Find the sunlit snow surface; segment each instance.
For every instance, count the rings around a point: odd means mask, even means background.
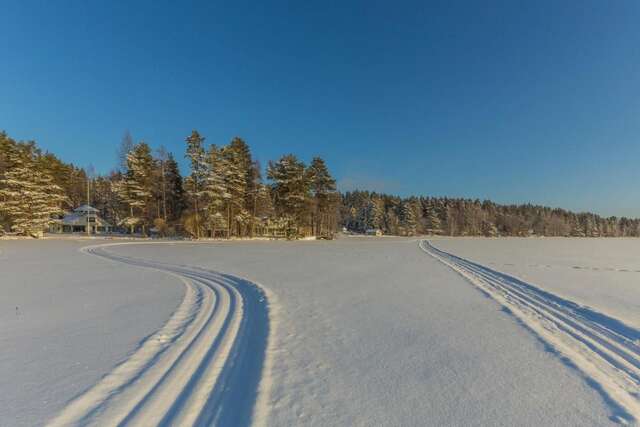
[[[511,314],[562,359],[567,365],[580,371],[594,388],[600,392],[612,411],[612,419],[624,424],[637,422],[640,417],[640,330],[630,325],[626,320],[615,317],[582,304],[562,297],[535,284],[439,248],[433,243],[423,239],[420,243],[421,249],[457,272]]]
[[[254,404],[253,424],[278,426],[411,425],[605,425],[612,422],[613,408],[580,371],[570,366],[512,316],[449,267],[420,250],[415,239],[374,238],[347,238],[331,242],[241,242],[126,245],[114,249],[119,255],[176,265],[192,266],[245,278],[266,288],[269,299],[269,340],[258,396]],[[131,265],[118,264],[77,252],[86,242],[52,241],[0,242],[0,301],[2,305],[0,329],[0,426],[38,425],[57,416],[67,404],[133,354],[145,337],[159,331],[182,302],[186,287],[178,278]],[[553,258],[554,242],[542,247],[542,256]],[[92,309],[88,313],[81,308],[88,303]],[[608,314],[623,318],[622,311]],[[612,291],[608,298],[622,298]]]
[[[143,339],[161,327],[180,303],[185,289],[173,278],[154,271],[128,268],[79,253],[78,249],[93,241],[53,240],[0,240],[0,426],[29,426],[42,425],[47,419],[61,410],[67,401],[96,382],[137,347]]]
[[[601,239],[573,238],[503,238],[497,239],[457,238],[433,240],[437,247],[486,266],[518,277],[557,295],[617,318],[640,330],[640,239],[634,238]]]

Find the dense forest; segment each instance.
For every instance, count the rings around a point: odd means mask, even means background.
[[[322,158],[314,157],[308,166],[292,154],[284,155],[278,160],[269,162],[266,169],[267,183],[262,180],[262,167],[253,158],[249,147],[240,137],[223,146],[207,145],[204,137],[194,130],[185,140],[185,156],[190,166],[189,175],[181,176],[175,156],[161,147],[154,152],[146,142],[135,143],[127,131],[118,148],[118,167],[106,176],[97,176],[90,171],[65,163],[50,153],[43,153],[34,142],[13,141],[6,133],[0,133],[0,230],[26,235],[40,235],[70,210],[86,203],[98,209],[100,216],[115,226],[119,232],[146,235],[201,237],[241,237],[264,236],[293,238],[312,235],[330,237],[337,228],[337,213],[340,199],[335,182]]]
[[[499,205],[493,202],[458,198],[412,197],[406,198],[364,191],[354,191],[343,194],[340,210],[341,223],[348,229],[360,232],[375,229],[381,230],[384,234],[401,235],[410,235],[433,234],[455,236],[561,236],[588,237],[623,237],[640,235],[640,220],[614,217],[604,218],[592,213],[574,213],[566,210],[528,204],[520,205]]]
[[[71,209],[87,203],[98,209],[100,216],[114,225],[119,232],[146,235],[223,238],[264,236],[294,238],[313,235],[330,239],[339,228],[358,233],[380,232],[393,235],[438,234],[456,236],[552,236],[611,237],[640,235],[640,220],[612,217],[606,218],[590,213],[577,213],[535,205],[499,205],[492,202],[457,198],[412,197],[406,198],[366,191],[356,191],[340,194],[324,160],[317,156],[307,165],[291,153],[267,164],[265,181],[262,167],[252,156],[249,144],[237,137],[226,145],[205,144],[206,138],[194,130],[185,140],[185,157],[189,164],[189,173],[182,177],[174,155],[161,147],[154,151],[145,141],[136,143],[127,131],[118,148],[118,165],[110,174],[102,175],[64,162],[53,154],[40,151],[35,142],[15,141],[4,132],[0,133],[0,232],[39,236]]]

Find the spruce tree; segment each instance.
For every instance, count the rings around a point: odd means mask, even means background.
[[[136,225],[142,225],[144,234],[146,226],[150,221],[151,214],[149,210],[153,187],[153,174],[154,164],[150,148],[146,143],[142,142],[135,145],[131,151],[127,154],[127,169],[123,181],[116,186],[116,190],[120,198],[129,207],[129,215],[123,220],[123,224],[129,227],[132,234]]]
[[[165,169],[165,174],[167,198],[167,214],[169,222],[174,222],[180,218],[185,207],[183,180],[179,170],[178,164],[171,153],[168,153]]]

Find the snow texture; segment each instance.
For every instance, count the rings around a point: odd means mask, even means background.
[[[601,393],[611,408],[613,420],[625,424],[640,421],[640,399],[638,395],[640,388],[640,345],[636,340],[640,332],[613,318],[552,294],[519,279],[438,249],[426,240],[420,243],[421,249],[462,275],[511,313],[571,365],[580,370],[590,384]]]
[[[273,362],[263,375],[262,402],[256,408],[253,424],[273,426],[308,425],[314,426],[423,425],[570,425],[581,426],[610,424],[615,413],[599,391],[590,385],[581,372],[565,363],[543,342],[534,338],[530,332],[448,267],[421,251],[416,240],[387,238],[352,238],[335,241],[187,243],[118,247],[118,253],[157,261],[193,265],[244,277],[269,289],[271,295],[277,295],[277,302],[270,300],[271,336],[266,358]]]
[[[123,425],[141,426],[156,425],[224,425],[243,426],[250,422],[264,359],[268,329],[266,298],[256,286],[239,278],[187,267],[147,261],[119,256],[108,251],[122,244],[89,246],[82,251],[121,263],[164,271],[175,275],[183,281],[187,290],[181,304],[166,324],[143,343],[137,351],[94,386],[75,399],[49,423],[50,427],[80,425],[116,426]]]
[[[540,287],[557,295],[624,321],[636,329],[640,329],[640,239],[633,238],[456,238],[433,240],[434,244],[441,249],[509,274]]]
[[[268,241],[135,243],[90,250],[108,260],[77,252],[82,243],[59,241],[0,243],[2,276],[0,301],[22,299],[21,304],[51,310],[46,302],[38,302],[45,290],[60,312],[42,312],[28,329],[4,322],[14,315],[12,302],[2,310],[1,348],[12,348],[0,360],[0,425],[31,425],[51,421],[104,422],[124,415],[131,423],[158,412],[161,421],[204,420],[220,425],[393,426],[397,425],[596,426],[631,420],[632,411],[621,405],[582,369],[562,358],[545,337],[535,338],[530,325],[483,294],[455,269],[421,250],[417,239],[373,238],[345,238],[337,241],[273,242]],[[216,390],[220,377],[237,363],[249,363],[248,378],[231,377],[222,389]],[[75,306],[97,299],[104,316],[97,322]],[[98,327],[117,324],[117,339],[105,340]],[[209,351],[199,338],[215,336],[222,342]],[[260,318],[255,331],[242,331],[242,322]],[[81,282],[95,293],[85,300],[79,291]],[[84,375],[73,360],[92,365],[89,374]],[[23,357],[46,341],[49,350]],[[81,376],[79,383],[67,384],[59,377]],[[49,404],[42,408],[43,390],[49,390]],[[220,327],[216,315],[229,319],[227,328]],[[73,333],[78,328],[92,328],[90,334]],[[121,309],[122,301],[131,301],[131,310]],[[241,418],[214,418],[224,413]],[[242,294],[250,289],[259,292],[253,296]],[[223,343],[234,342],[235,353]],[[194,363],[180,363],[181,358],[190,358]],[[115,357],[96,357],[109,351]],[[46,272],[40,276],[32,265]],[[232,308],[233,294],[238,304]]]
[[[114,366],[127,358],[147,336],[159,329],[175,310],[184,294],[184,285],[165,274],[149,270],[129,268],[80,253],[77,250],[91,242],[86,240],[21,240],[0,241],[0,426],[15,427],[41,425],[65,406],[66,402],[94,384]]]

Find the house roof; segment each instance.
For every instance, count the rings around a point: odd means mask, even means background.
[[[95,225],[103,227],[111,227],[111,224],[101,218],[97,214],[98,210],[86,205],[80,206],[82,207],[76,208],[73,212],[66,215],[62,218],[61,222],[63,225],[74,226],[83,226],[87,224],[87,214],[90,212],[95,219]]]
[[[82,212],[87,213],[85,212],[97,213],[100,211],[99,210],[89,205],[85,204],[84,204],[75,209],[74,208],[74,212]]]

